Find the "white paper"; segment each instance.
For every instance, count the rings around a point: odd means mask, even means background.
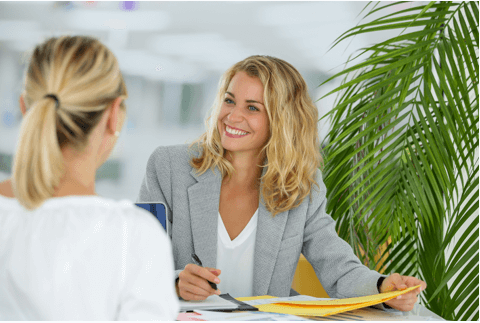
[[[246,311],[230,313],[218,312],[195,310],[195,312],[202,315],[196,318],[208,321],[305,321],[306,319],[297,316],[285,314],[267,313],[256,311]]]
[[[189,311],[197,309],[234,309],[238,308],[238,305],[232,302],[222,298],[217,295],[211,295],[206,299],[202,301],[190,301],[180,300],[180,311]]]

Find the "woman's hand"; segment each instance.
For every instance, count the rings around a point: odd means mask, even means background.
[[[176,285],[177,294],[185,300],[203,300],[213,294],[220,295],[220,291],[212,288],[208,282],[209,281],[217,284],[221,282],[218,277],[222,270],[207,267],[203,267],[193,264],[188,264],[183,271],[180,272],[178,281]]]
[[[389,306],[395,309],[402,311],[409,311],[413,309],[414,305],[417,301],[417,295],[426,288],[426,283],[414,277],[408,276],[402,276],[396,273],[385,278],[380,287],[380,291],[381,293],[393,291],[398,290],[402,290],[414,286],[421,285],[420,289],[418,288],[409,292],[405,294],[400,295],[395,298],[385,302]]]

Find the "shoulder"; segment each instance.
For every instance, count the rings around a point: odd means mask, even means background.
[[[73,212],[71,215],[91,220],[100,220],[112,230],[120,230],[125,234],[133,234],[136,232],[153,232],[157,233],[164,230],[156,218],[149,212],[144,209],[137,206],[129,200],[117,200],[96,196],[74,196],[72,197],[48,199],[41,208],[46,211],[50,210],[56,213],[62,213],[63,210],[69,210],[67,213]]]
[[[326,208],[326,196],[327,190],[325,185],[323,181],[323,176],[321,171],[318,168],[315,175],[315,184],[312,186],[310,194],[302,203],[308,203],[308,216],[310,216],[317,212],[321,208]]]
[[[144,209],[137,206],[133,203],[127,200],[121,201],[114,201],[114,207],[119,209],[124,223],[125,224],[132,229],[133,232],[141,232],[141,234],[150,234],[156,235],[160,233],[164,230],[160,223],[151,213]]]
[[[315,176],[315,178],[316,184],[319,186],[314,185],[314,186],[312,189],[312,194],[316,193],[316,196],[321,197],[321,196],[325,197],[327,192],[326,186],[325,185],[323,181],[323,175],[320,169],[317,169]]]

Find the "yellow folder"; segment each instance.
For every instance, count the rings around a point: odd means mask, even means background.
[[[420,285],[403,290],[390,292],[360,297],[350,298],[315,301],[296,301],[280,302],[255,306],[260,310],[258,311],[297,315],[320,316],[326,316],[378,304],[382,303],[420,287]]]

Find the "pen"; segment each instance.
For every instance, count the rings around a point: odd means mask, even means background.
[[[191,257],[193,262],[194,263],[199,266],[203,267],[203,265],[201,261],[195,253],[192,253]],[[207,281],[213,289],[217,290],[217,285],[215,283],[208,281]]]

